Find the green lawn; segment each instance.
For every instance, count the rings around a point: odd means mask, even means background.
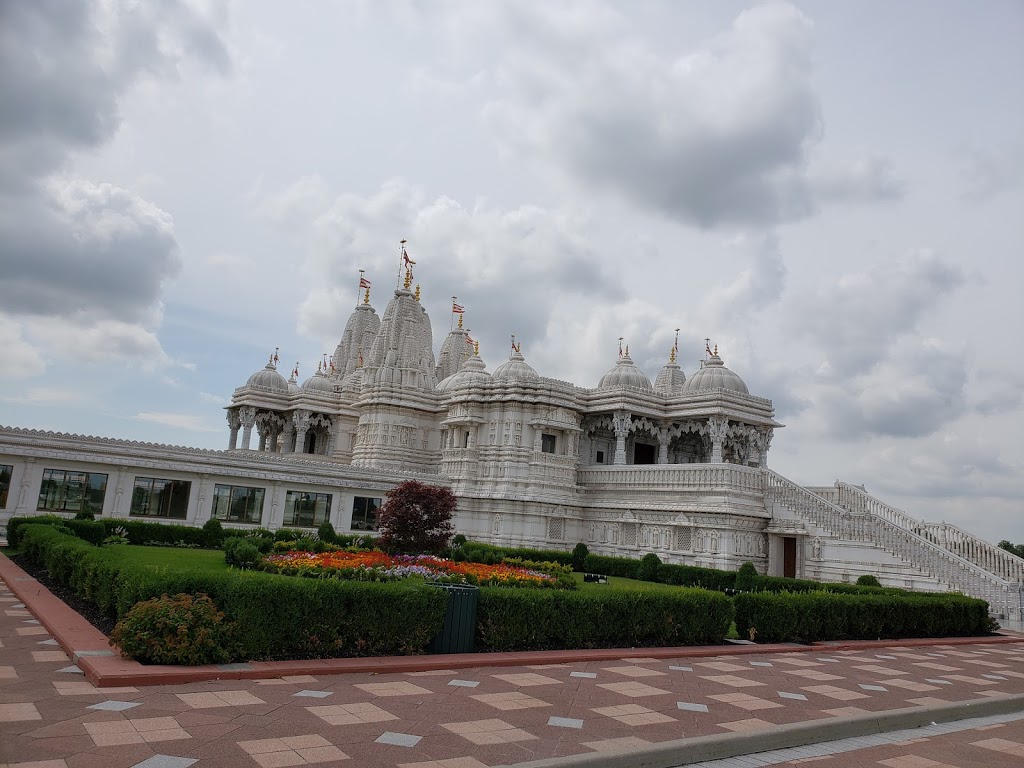
[[[574,571],[573,576],[577,582],[578,588],[582,591],[618,591],[622,590],[641,591],[654,591],[677,590],[681,587],[652,582],[641,581],[620,577],[609,576],[607,584],[589,583],[584,582],[584,573]]]
[[[104,553],[118,562],[149,567],[159,570],[201,572],[206,573],[223,572],[228,570],[223,551],[165,547],[122,545],[104,547]]]

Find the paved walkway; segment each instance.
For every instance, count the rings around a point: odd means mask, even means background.
[[[904,768],[950,765],[1020,765],[1024,756],[1024,720],[1012,719],[1024,706],[1024,638],[1004,637],[997,642],[926,641],[919,646],[866,644],[806,649],[731,647],[652,652],[620,652],[618,659],[570,660],[563,654],[557,663],[434,669],[406,672],[287,675],[270,679],[211,680],[172,685],[95,687],[81,672],[88,655],[74,663],[47,627],[45,589],[12,583],[29,605],[0,583],[0,763],[23,768],[184,768],[188,765],[260,768],[300,765],[398,766],[402,768],[484,768],[579,755],[568,762],[613,765],[670,765],[731,753],[708,751],[709,746],[744,743],[743,751],[763,752],[779,734],[799,733],[803,743],[841,736],[844,724],[876,724],[874,730],[893,730],[913,714],[919,721],[965,718],[960,701],[991,715],[997,707],[1009,713],[1003,721],[982,721],[971,729],[931,735],[922,741],[869,745],[826,758],[827,751],[808,756],[832,765]],[[694,747],[669,762],[645,761],[645,752],[684,738]],[[770,765],[763,755],[732,759],[730,766]],[[451,662],[472,663],[472,659],[450,657]]]

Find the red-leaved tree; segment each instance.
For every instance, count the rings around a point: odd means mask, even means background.
[[[386,500],[378,513],[379,544],[385,551],[409,554],[435,554],[444,549],[455,530],[451,521],[458,500],[449,488],[429,485],[410,479],[400,484],[386,494]]]

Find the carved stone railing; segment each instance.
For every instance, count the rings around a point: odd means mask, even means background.
[[[763,492],[760,470],[733,464],[665,464],[661,465],[635,465],[581,468],[577,474],[578,483],[582,488],[607,489],[618,487],[631,489],[654,488],[670,488],[677,490],[735,492],[760,496]]]
[[[872,509],[853,511],[832,503],[769,469],[763,469],[765,497],[789,509],[805,520],[844,540],[864,542],[875,545],[962,593],[988,601],[991,611],[1002,616],[1019,618],[1021,614],[1021,585],[1000,577],[899,524],[906,515],[878,514]]]
[[[837,505],[858,514],[870,514],[889,521],[914,533],[1007,581],[1024,583],[1024,559],[1017,556],[953,525],[946,523],[933,523],[913,518],[903,511],[892,507],[872,496],[860,488],[846,483],[837,482],[835,486],[838,497]]]

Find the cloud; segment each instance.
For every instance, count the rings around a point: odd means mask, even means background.
[[[43,358],[37,349],[29,341],[24,338],[24,328],[22,324],[0,314],[0,339],[4,339],[2,352],[5,365],[0,366],[0,379],[19,379],[30,378],[43,372],[46,366]]]
[[[960,167],[958,174],[962,189],[961,195],[964,199],[977,203],[993,198],[1024,183],[1024,144],[1018,140],[1013,143],[984,146],[972,146],[959,153]]]
[[[5,3],[0,10],[0,100],[5,106],[0,117],[0,267],[0,304],[5,323],[24,322],[37,362],[55,351],[66,351],[71,338],[80,344],[69,351],[102,359],[144,356],[147,366],[168,361],[153,330],[160,320],[162,288],[179,270],[179,249],[170,215],[132,191],[77,177],[68,170],[76,153],[98,149],[113,138],[120,124],[119,101],[138,82],[176,79],[193,62],[222,74],[230,69],[230,56],[218,30],[225,22],[223,5],[173,1],[149,4],[114,2],[74,3]]]
[[[189,431],[213,433],[222,431],[209,425],[209,419],[204,416],[189,414],[150,412],[141,412],[133,416],[136,420],[155,423]]]
[[[877,262],[857,272],[847,272],[812,294],[797,298],[790,307],[787,324],[791,333],[812,343],[821,356],[820,371],[825,378],[842,380],[865,373],[874,365],[888,356],[903,337],[915,330],[926,315],[940,307],[949,296],[965,284],[967,278],[961,268],[928,250],[923,249],[899,255],[889,263]]]
[[[2,401],[14,404],[35,406],[44,405],[83,405],[91,402],[91,398],[84,395],[81,391],[64,389],[56,387],[35,387],[29,389],[22,395],[11,397],[4,397]]]
[[[531,159],[541,168],[553,168],[586,190],[605,189],[642,207],[700,227],[768,224],[807,216],[825,200],[890,198],[899,191],[884,160],[875,158],[814,175],[810,170],[813,148],[824,134],[819,101],[813,85],[814,24],[792,5],[776,2],[757,6],[740,14],[727,31],[691,50],[661,53],[624,31],[629,26],[606,6],[516,5],[507,9],[502,54],[494,69],[495,97],[483,110],[484,119],[507,154]]]

